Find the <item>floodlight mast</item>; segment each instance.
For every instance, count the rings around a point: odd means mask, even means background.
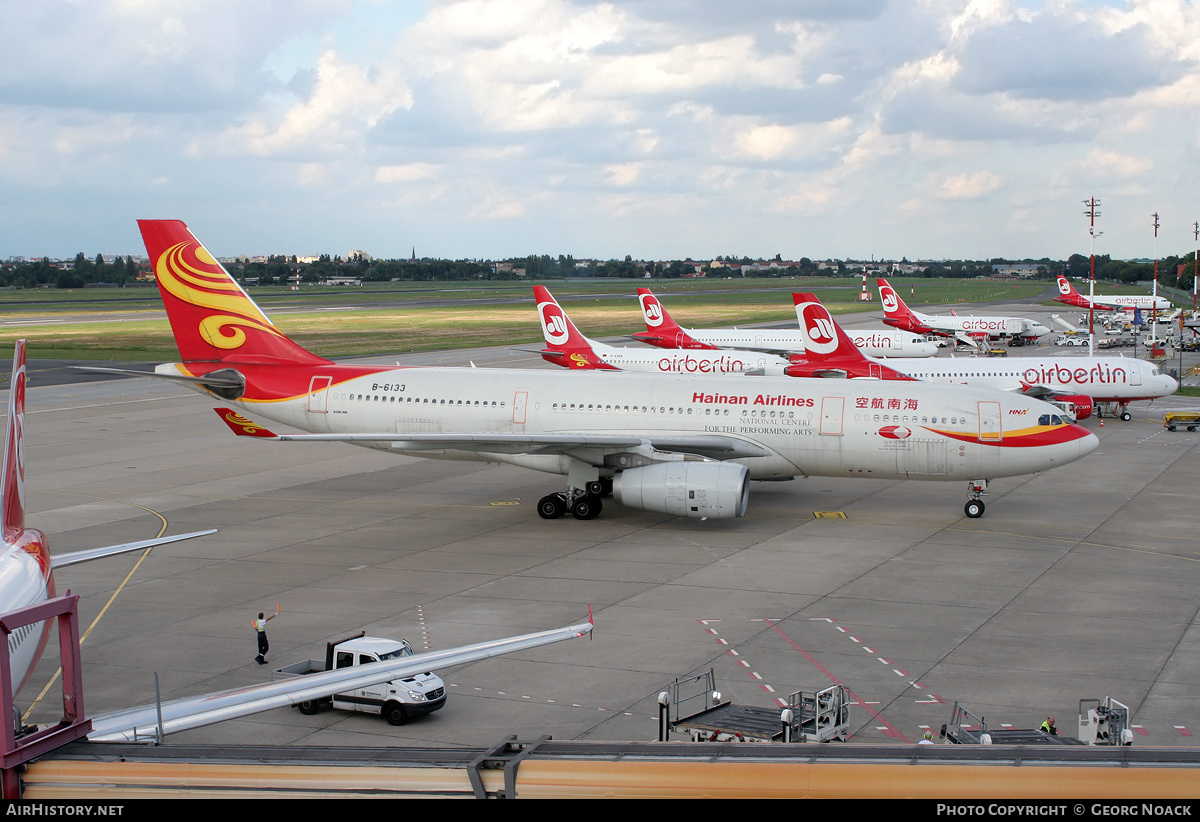
[[[1097,232],[1095,228],[1095,218],[1100,215],[1098,208],[1101,202],[1094,197],[1083,202],[1088,209],[1084,214],[1089,217],[1089,232],[1091,239],[1089,289],[1089,356],[1095,356],[1094,306],[1095,257],[1094,253],[1095,239],[1104,232]]]
[[[1152,214],[1153,219],[1154,239],[1154,261],[1152,294],[1154,298],[1152,310],[1152,338],[1154,341],[1151,347],[1151,357],[1153,357],[1154,347],[1160,345],[1158,341],[1157,306],[1158,264],[1157,246],[1158,230],[1160,226],[1159,219],[1159,214],[1156,212]]]

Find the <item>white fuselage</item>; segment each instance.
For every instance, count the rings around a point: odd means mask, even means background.
[[[605,363],[621,370],[666,374],[702,375],[709,374],[741,374],[752,373],[765,376],[783,376],[791,361],[770,354],[740,350],[694,350],[647,348],[627,348],[611,346],[589,340],[596,355]]]
[[[958,384],[1009,391],[1020,391],[1025,386],[1044,386],[1064,393],[1083,394],[1099,400],[1121,400],[1144,399],[1167,396],[1177,391],[1178,383],[1152,363],[1130,358],[1112,357],[1058,357],[1052,358],[1020,357],[1016,358],[977,358],[895,359],[887,361],[887,365],[915,379],[939,383]]]
[[[1114,295],[1110,296],[1094,295],[1090,302],[1093,307],[1098,310],[1128,310],[1139,309],[1146,311],[1155,309],[1164,311],[1169,310],[1173,307],[1168,299],[1146,295]],[[1086,308],[1089,301],[1088,295],[1082,294],[1082,299]]]
[[[688,334],[698,341],[720,347],[758,351],[788,351],[803,354],[805,347],[803,336],[799,330],[785,329],[704,329],[700,330],[687,330]],[[932,357],[938,353],[938,347],[917,334],[900,330],[872,329],[846,332],[864,355],[876,357]]]
[[[428,457],[509,463],[557,474],[568,474],[574,456],[538,453],[537,435],[713,436],[738,440],[761,447],[765,455],[738,459],[758,479],[811,475],[944,480],[991,478],[1037,472],[1078,459],[1096,447],[1097,438],[1076,426],[1035,428],[1059,409],[1022,395],[963,387],[952,389],[909,381],[843,380],[733,376],[679,377],[619,372],[573,373],[496,369],[398,368],[356,377],[332,365],[305,367],[303,384],[330,387],[284,399],[234,403],[251,416],[263,417],[314,433],[530,434],[532,444],[522,452],[486,453],[436,445],[434,451],[402,442],[360,442],[368,447]],[[257,374],[268,381],[270,366],[238,366],[252,389]],[[604,458],[581,447],[578,459],[601,465]],[[180,365],[166,365],[158,371],[182,373]]]
[[[0,554],[0,611],[7,612],[45,602],[49,597],[48,581],[37,559],[22,548],[6,544]],[[19,628],[8,636],[13,687],[19,689],[36,662],[47,627],[47,623],[37,623]]]
[[[912,311],[919,322],[938,332],[973,334],[987,333],[989,337],[996,338],[1003,336],[1016,336],[1039,337],[1050,333],[1050,329],[1038,322],[1024,318],[989,316],[941,316],[929,315]]]

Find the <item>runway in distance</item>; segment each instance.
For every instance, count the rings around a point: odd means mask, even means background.
[[[1059,296],[1055,297],[1056,301],[1077,307],[1104,310],[1131,310],[1135,308],[1145,310],[1170,310],[1173,306],[1166,298],[1149,295],[1095,295],[1090,299],[1077,291],[1065,276],[1059,275],[1057,281]]]
[[[981,496],[989,478],[1038,472],[1082,458],[1098,445],[1096,437],[1075,424],[1038,422],[1056,409],[1036,399],[989,390],[873,380],[808,380],[768,377],[659,375],[607,371],[603,374],[492,369],[337,365],[300,348],[277,329],[180,220],[138,221],[183,362],[158,365],[155,375],[189,383],[230,407],[221,414],[236,434],[257,438],[299,442],[334,441],[416,456],[507,463],[567,477],[567,490],[541,498],[538,513],[547,519],[569,513],[581,521],[597,516],[610,483],[614,499],[625,506],[690,518],[735,518],[746,512],[750,479],[786,479],[809,475],[884,479],[969,480],[969,516],[983,514]],[[245,415],[253,414],[309,433],[275,434]]]
[[[791,364],[788,360],[768,354],[734,350],[710,349],[699,350],[628,348],[615,347],[589,339],[580,332],[545,286],[533,286],[535,301],[546,345],[540,352],[545,361],[573,370],[613,370],[681,374],[752,374],[762,376],[784,376]]]
[[[885,315],[884,322],[891,326],[916,333],[925,334],[931,333],[943,336],[986,336],[990,339],[1019,336],[1036,338],[1050,333],[1050,329],[1035,320],[1015,317],[983,316],[942,316],[930,315],[914,311],[907,306],[894,288],[883,278],[878,278],[877,283]]]
[[[1132,418],[1127,409],[1130,402],[1170,396],[1178,389],[1178,382],[1152,363],[1125,357],[1029,357],[997,359],[976,357],[924,359],[891,358],[884,363],[866,358],[848,342],[834,319],[812,293],[793,294],[801,327],[820,330],[831,326],[841,333],[841,344],[834,346],[828,337],[810,333],[810,359],[820,356],[825,368],[842,371],[845,376],[896,379],[898,375],[929,382],[966,385],[1015,392],[1054,402],[1080,419],[1087,418],[1100,403],[1115,403],[1123,420]]]
[[[646,331],[631,335],[633,339],[661,348],[694,350],[735,349],[765,352],[787,357],[804,354],[804,341],[799,331],[790,329],[683,329],[674,321],[658,299],[649,289],[639,287],[637,291]],[[903,330],[871,329],[850,333],[851,339],[867,356],[886,357],[904,356],[915,357],[935,357],[939,348],[918,334]]]

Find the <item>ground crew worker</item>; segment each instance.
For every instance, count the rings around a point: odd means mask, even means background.
[[[266,664],[265,654],[269,651],[269,644],[265,630],[266,623],[272,619],[275,618],[276,614],[264,617],[264,613],[260,612],[257,618],[251,621],[257,633],[258,649],[258,654],[254,660],[260,664]]]
[[[1050,735],[1057,735],[1057,730],[1054,717],[1050,716],[1044,721],[1040,727],[1041,731]]]

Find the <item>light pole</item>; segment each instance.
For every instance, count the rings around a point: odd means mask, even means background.
[[[1084,212],[1090,221],[1089,233],[1091,238],[1089,288],[1089,356],[1095,356],[1094,311],[1094,280],[1095,274],[1094,267],[1094,249],[1096,237],[1104,232],[1097,232],[1095,228],[1095,218],[1101,213],[1097,210],[1101,201],[1093,197],[1083,203],[1089,208]]]

